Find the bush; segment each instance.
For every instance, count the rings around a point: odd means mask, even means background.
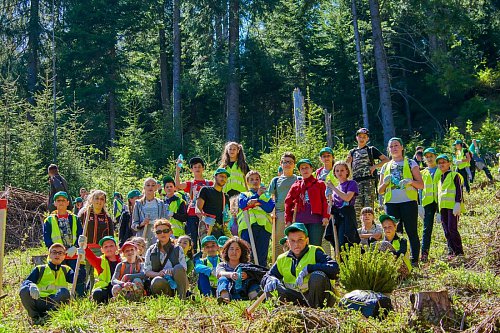
[[[340,264],[340,273],[339,280],[342,285],[347,291],[358,290],[370,290],[383,293],[389,293],[393,291],[397,285],[398,269],[402,263],[402,258],[395,259],[394,255],[389,252],[379,252],[379,244],[373,247],[364,248],[364,254],[360,245],[356,244],[341,253],[342,261]]]

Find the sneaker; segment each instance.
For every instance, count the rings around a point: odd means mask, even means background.
[[[421,255],[421,261],[425,263],[428,261],[428,252],[424,251],[423,251]]]

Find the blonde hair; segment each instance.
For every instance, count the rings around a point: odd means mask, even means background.
[[[88,213],[92,210],[93,212],[93,203],[96,198],[102,196],[104,196],[105,202],[107,201],[107,196],[105,192],[101,190],[92,190],[88,196],[84,203],[84,205],[80,211],[79,216],[79,217],[83,216],[84,213]],[[105,203],[102,210],[108,217],[112,219],[107,210],[106,203]]]

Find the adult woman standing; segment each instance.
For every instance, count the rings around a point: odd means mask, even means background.
[[[152,244],[146,252],[145,259],[144,269],[146,277],[151,278],[150,289],[152,295],[165,294],[173,297],[177,291],[178,298],[185,299],[189,284],[186,271],[187,267],[185,256],[182,248],[172,243],[170,237],[172,234],[172,225],[165,219],[159,219],[155,221],[153,229],[157,239],[156,243]]]
[[[424,185],[420,172],[419,167],[416,162],[404,156],[404,152],[403,141],[399,138],[391,138],[388,143],[388,147],[392,160],[383,166],[381,171],[380,180],[379,193],[384,195],[384,202],[387,214],[393,216],[400,221],[401,228],[397,228],[399,232],[403,232],[402,227],[406,230],[410,244],[412,261],[412,265],[416,266],[418,264],[420,249],[420,245],[417,228],[418,216],[418,203],[417,205],[418,194],[417,189],[423,189]]]
[[[144,182],[143,193],[143,197],[135,202],[132,218],[132,229],[136,232],[136,236],[141,236],[145,238],[148,246],[156,242],[155,235],[150,225],[157,219],[166,218],[166,209],[163,201],[155,197],[157,186],[157,181],[152,178],[147,178]]]
[[[260,282],[254,279],[250,279],[246,272],[239,272],[238,266],[243,263],[250,263],[250,248],[247,242],[236,236],[229,239],[224,246],[221,254],[223,261],[219,263],[216,269],[216,275],[218,280],[217,289],[217,295],[219,303],[227,303],[231,300],[244,299],[254,299],[258,297],[258,293],[260,289]]]

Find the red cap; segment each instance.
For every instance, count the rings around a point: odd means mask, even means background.
[[[130,247],[130,246],[135,248],[136,249],[137,249],[137,245],[134,243],[130,241],[126,241],[119,250],[123,252],[126,247]]]
[[[6,209],[7,207],[7,201],[8,203],[7,199],[0,199],[0,209]]]

